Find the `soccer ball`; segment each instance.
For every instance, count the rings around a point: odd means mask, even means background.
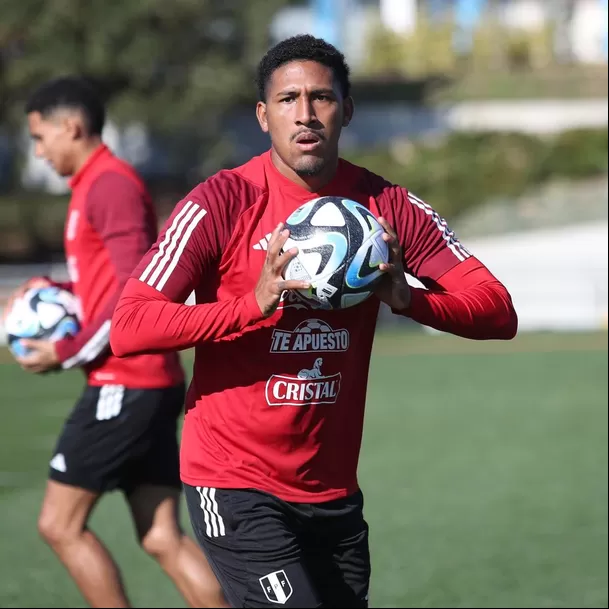
[[[55,285],[28,289],[20,298],[15,300],[5,320],[5,328],[7,335],[9,348],[15,356],[22,357],[28,355],[28,350],[21,344],[21,339],[31,339],[56,341],[70,335],[74,335],[80,330],[78,299],[70,292]]]
[[[311,200],[300,207],[289,216],[285,223],[290,235],[284,247],[285,251],[296,246],[300,253],[285,267],[284,279],[311,281],[310,290],[299,290],[301,296],[315,308],[330,309],[341,309],[351,307],[365,301],[371,294],[384,273],[379,270],[379,264],[388,262],[389,248],[382,238],[384,230],[375,217],[364,205],[343,197],[335,196],[325,196]]]

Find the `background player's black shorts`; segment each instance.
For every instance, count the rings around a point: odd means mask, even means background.
[[[186,387],[182,384],[174,387],[158,389],[129,389],[121,385],[87,386],[65,423],[50,462],[49,477],[56,481],[101,493],[119,489],[128,494],[138,486],[148,484],[181,488],[179,473],[178,426],[180,416],[183,410]]]
[[[227,599],[233,607],[350,607],[367,607],[370,570],[368,527],[363,515],[363,498],[361,490],[347,498],[319,504],[288,503],[268,494],[252,490],[217,489],[184,485],[186,499],[194,532],[224,590]]]

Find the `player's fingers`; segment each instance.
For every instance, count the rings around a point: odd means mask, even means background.
[[[23,287],[24,293],[27,289],[45,287],[52,285],[50,281],[44,277],[34,277],[27,282]]]
[[[38,356],[34,355],[21,356],[23,357],[16,358],[17,363],[25,370],[32,371],[38,364]]]
[[[273,249],[275,248],[278,236],[282,227],[282,223],[279,223],[272,232],[269,237],[266,256],[268,261],[272,256]]]
[[[20,341],[23,346],[27,349],[35,350],[39,347],[40,343],[44,342],[46,341],[41,341],[33,339],[21,339]]]
[[[298,253],[298,248],[294,247],[288,250],[284,251],[281,255],[275,258],[273,264],[273,270],[278,274],[282,274],[284,269],[290,261],[296,257]]]
[[[2,312],[2,319],[5,321],[11,309],[16,301],[24,296],[25,293],[30,289],[44,287],[51,285],[51,282],[47,279],[43,277],[34,277],[24,283],[11,293]]]
[[[283,223],[279,223],[275,230],[273,232],[269,241],[267,252],[267,257],[270,261],[274,261],[281,253],[281,251],[289,235],[289,231],[285,230]]]
[[[277,282],[277,286],[281,294],[285,290],[306,290],[310,289],[311,283],[307,281],[301,280],[281,280]]]
[[[401,256],[401,249],[397,235],[397,234],[386,219],[381,216],[378,220],[381,225],[385,231],[382,237],[389,247],[393,256]]]
[[[393,246],[399,243],[396,234],[385,229],[385,231],[383,234],[383,239],[391,246]]]
[[[49,281],[42,277],[34,277],[29,280],[17,288],[12,294],[10,298],[10,302],[16,300],[24,296],[28,290],[38,288],[46,287],[51,285]]]
[[[24,286],[21,286],[10,295],[6,303],[5,307],[3,311],[3,320],[5,320],[16,301],[24,295],[27,290]]]
[[[387,234],[388,234],[393,238],[397,240],[397,234],[388,221],[382,216],[381,215],[378,219],[379,222]]]
[[[401,260],[401,247],[396,237],[390,234],[385,232],[382,236],[383,240],[388,244],[392,260]]]
[[[379,270],[380,270],[393,276],[399,276],[400,272],[400,270],[395,264],[391,263],[381,263],[379,266]]]

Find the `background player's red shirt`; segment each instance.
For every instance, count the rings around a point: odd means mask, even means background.
[[[193,190],[176,208],[157,241],[130,278],[113,317],[112,346],[117,354],[179,348],[196,343],[194,375],[188,396],[181,455],[181,478],[190,485],[226,488],[252,487],[272,493],[286,501],[321,502],[349,495],[358,489],[357,468],[362,434],[369,363],[379,304],[374,297],[355,307],[339,311],[316,310],[291,293],[271,318],[263,320],[253,292],[263,266],[270,232],[304,202],[321,195],[339,195],[355,200],[388,219],[398,231],[409,272],[425,281],[438,280],[457,265],[473,276],[482,268],[485,275],[474,282],[482,292],[467,293],[468,303],[455,294],[433,294],[440,300],[422,301],[407,314],[415,317],[417,311],[441,327],[443,306],[447,311],[447,326],[461,327],[461,332],[490,336],[507,337],[513,332],[512,307],[506,291],[461,245],[440,217],[425,203],[363,169],[341,160],[335,179],[320,192],[310,193],[279,174],[267,153],[234,170],[221,172]],[[199,306],[178,306],[194,288]],[[478,307],[477,328],[467,328]]]
[[[82,331],[75,337],[60,341],[55,345],[64,369],[82,365],[90,385],[117,384],[132,388],[157,388],[177,385],[184,378],[178,354],[174,353],[159,355],[144,355],[121,359],[114,356],[108,348],[112,313],[127,279],[156,238],[157,230],[155,211],[143,183],[131,167],[116,157],[103,144],[98,147],[79,171],[70,181],[72,192],[64,234],[64,244],[71,283],[69,287],[79,299],[82,310]]]

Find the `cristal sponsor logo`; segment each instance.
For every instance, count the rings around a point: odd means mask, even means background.
[[[318,319],[307,319],[299,324],[292,332],[280,329],[275,329],[272,336],[270,352],[277,353],[335,352],[345,352],[349,347],[350,338],[348,330],[344,329],[335,330],[327,323]]]
[[[267,403],[271,406],[293,405],[297,406],[331,404],[336,403],[340,391],[341,379],[341,373],[324,376],[321,370],[323,363],[323,358],[317,358],[312,368],[300,370],[297,375],[273,375],[267,382],[265,391]]]

